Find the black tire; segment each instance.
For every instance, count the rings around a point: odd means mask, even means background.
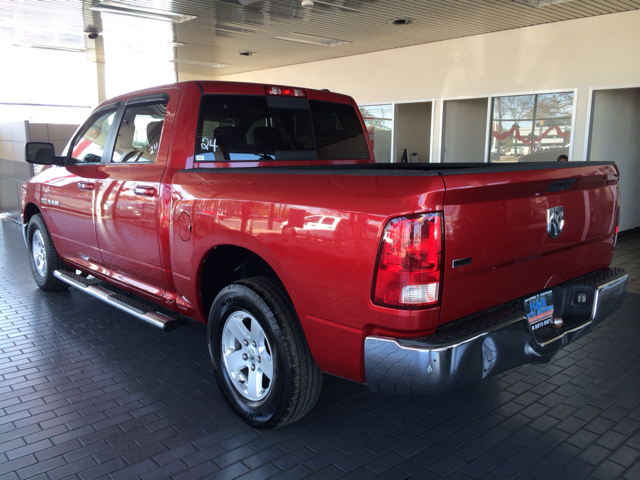
[[[59,256],[56,250],[45,222],[41,214],[37,214],[31,217],[27,230],[27,245],[29,257],[29,262],[34,279],[39,288],[49,292],[67,289],[68,285],[55,277],[52,273],[58,269],[64,269],[66,268],[62,260]],[[34,255],[34,235],[42,242],[35,242],[41,244],[40,256],[44,258],[44,263],[40,263],[36,266],[36,259]]]
[[[278,282],[266,277],[254,277],[239,281],[226,287],[216,296],[211,309],[208,322],[208,338],[209,352],[217,381],[227,401],[237,415],[248,425],[258,428],[272,428],[287,425],[305,416],[315,406],[322,387],[322,373],[313,359],[293,306],[283,286]],[[273,374],[266,387],[263,380],[262,388],[269,388],[264,398],[250,399],[241,392],[232,379],[226,366],[223,351],[223,335],[226,323],[233,314],[236,319],[240,312],[256,319],[266,338],[273,367]],[[249,363],[254,356],[249,351],[250,356]],[[237,349],[234,353],[247,351]],[[248,376],[247,385],[252,382]]]

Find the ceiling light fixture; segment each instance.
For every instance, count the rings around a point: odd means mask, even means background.
[[[399,18],[392,20],[390,23],[393,25],[401,25],[399,26],[405,25],[409,25],[413,23],[413,21],[412,19],[404,18]]]
[[[237,55],[248,57],[248,56],[252,56],[256,55],[256,53],[251,51],[241,51],[237,53],[239,54]]]
[[[229,33],[236,34],[247,34],[256,33],[252,30],[242,28],[232,27],[213,27],[213,30]]]
[[[212,30],[216,32],[220,32],[239,35],[256,33],[256,31],[244,27],[238,27],[231,25],[227,24],[217,25],[210,25],[203,24],[199,28],[206,30]]]
[[[170,46],[177,47],[181,47],[186,45],[185,43],[181,42],[168,42],[169,47]]]
[[[541,7],[568,2],[574,0],[513,0],[517,2],[535,7]]]
[[[314,1],[312,0],[302,0],[301,2],[301,6],[309,8],[314,6]]]
[[[99,12],[119,14],[143,18],[170,22],[175,23],[182,23],[197,18],[197,16],[179,13],[176,12],[145,7],[136,4],[114,0],[101,1],[89,7],[90,10]]]
[[[79,48],[59,46],[54,45],[36,44],[17,43],[12,45],[15,47],[20,47],[41,49],[67,52],[76,53],[85,53],[87,48]]]
[[[282,35],[275,36],[272,38],[283,40],[307,44],[317,45],[327,47],[332,47],[350,43],[349,41],[345,41],[341,40],[309,35],[292,32],[293,33]]]
[[[361,10],[360,10],[342,5],[337,4],[326,1],[320,0],[313,0],[314,5],[315,3],[324,5],[337,8],[348,11],[356,12],[361,13]],[[304,3],[303,1],[303,6],[305,6]]]
[[[230,66],[228,64],[216,63],[199,61],[183,59],[173,59],[168,61],[178,64],[181,64],[199,66],[207,67],[212,68],[218,68]]]

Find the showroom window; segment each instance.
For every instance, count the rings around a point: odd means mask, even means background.
[[[560,154],[568,155],[571,138],[571,128],[573,113],[573,92],[496,97],[492,101],[492,115],[490,153],[490,162],[555,161]]]
[[[374,105],[360,106],[360,111],[367,129],[367,133],[373,146],[374,153],[377,163],[387,163],[391,162],[391,146],[393,123],[393,104],[383,104],[381,105]]]

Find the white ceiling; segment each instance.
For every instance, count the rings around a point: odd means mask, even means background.
[[[85,31],[98,31],[104,39],[107,64],[114,57],[126,54],[137,66],[148,67],[155,61],[165,61],[173,56],[179,60],[229,65],[218,69],[195,65],[180,65],[180,70],[205,77],[218,76],[378,51],[542,24],[640,9],[640,0],[600,0],[544,1],[537,7],[525,3],[539,4],[537,0],[317,0],[312,8],[303,7],[300,0],[140,0],[130,2],[136,5],[198,17],[182,23],[171,23],[89,10],[98,0],[0,0],[0,45],[15,44],[70,48],[85,48]],[[290,42],[273,37],[301,34],[348,42],[332,47]],[[390,23],[395,19],[410,19],[412,24],[400,26]],[[175,48],[169,45],[172,40],[186,44]],[[238,55],[242,50],[256,53],[247,57]],[[560,44],[571,39],[558,39]],[[166,51],[167,56],[157,54]]]

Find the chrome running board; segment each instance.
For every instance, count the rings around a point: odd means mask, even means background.
[[[166,332],[174,330],[181,325],[180,321],[159,312],[155,311],[155,307],[150,304],[116,293],[97,285],[96,282],[70,271],[54,270],[54,276],[64,282],[84,292],[117,308]]]

